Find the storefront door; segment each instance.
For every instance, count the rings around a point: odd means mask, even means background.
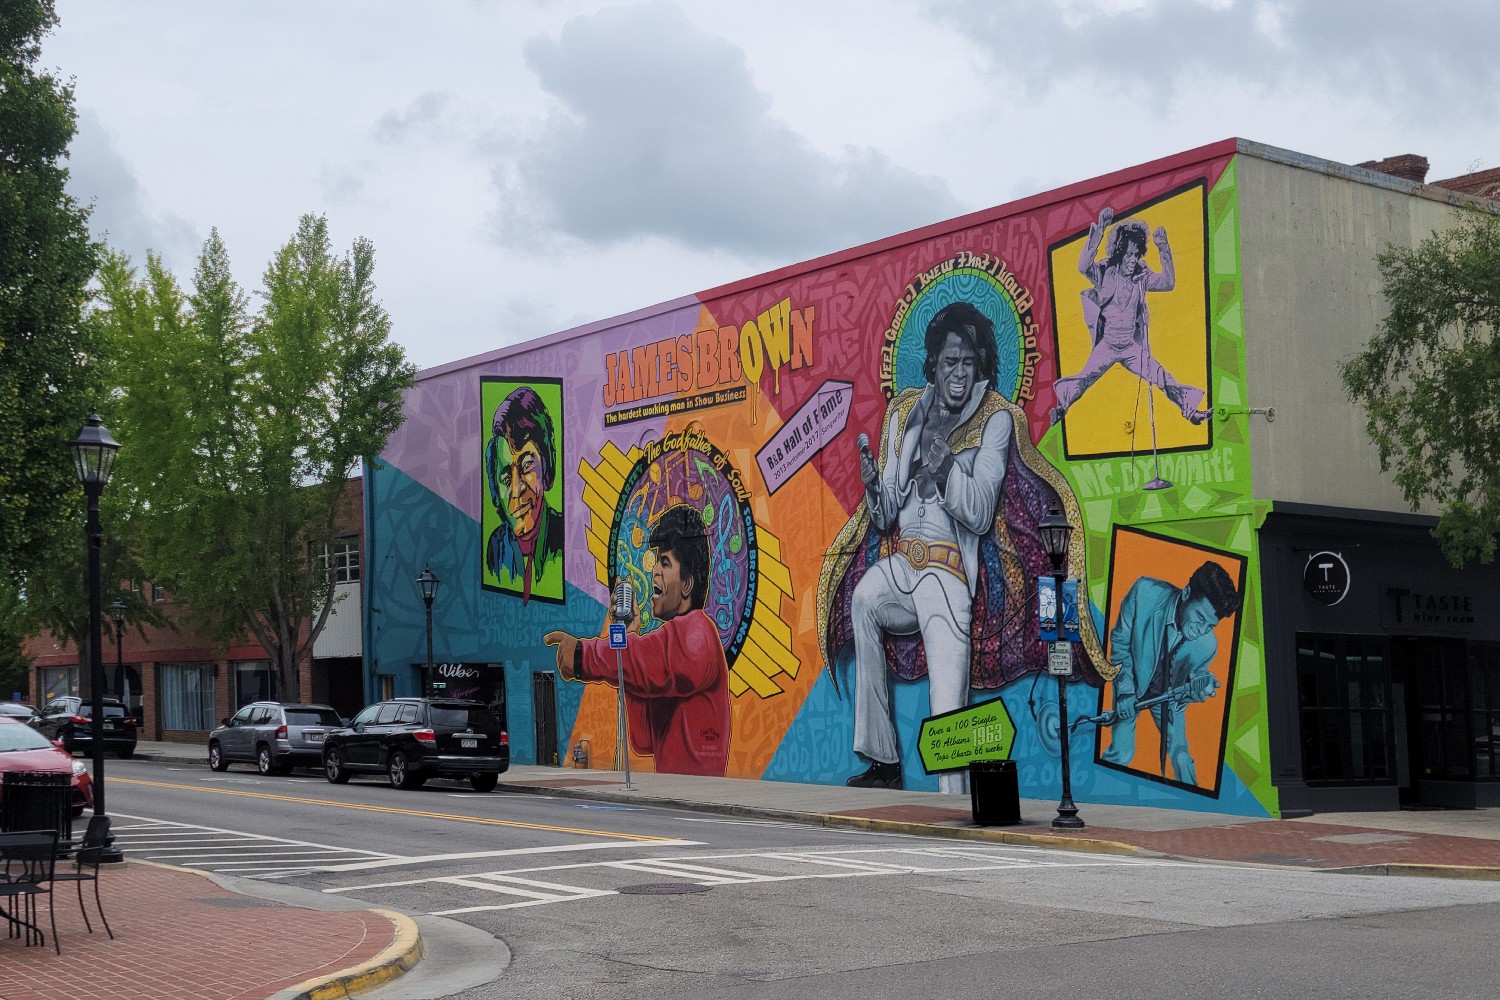
[[[1472,782],[1475,776],[1470,722],[1465,642],[1460,639],[1433,637],[1399,637],[1391,640],[1393,693],[1399,700],[1397,706],[1400,737],[1404,737],[1405,761],[1397,761],[1402,805],[1438,805],[1451,804],[1443,790],[1447,782]]]
[[[555,676],[549,672],[534,672],[533,677],[533,691],[537,763],[542,765],[559,766],[558,730],[556,711],[556,699]]]

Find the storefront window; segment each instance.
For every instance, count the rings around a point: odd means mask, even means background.
[[[1304,779],[1310,784],[1388,784],[1394,781],[1392,714],[1390,710],[1390,681],[1388,660],[1382,640],[1355,636],[1323,636],[1302,634],[1298,636],[1298,687]]]
[[[276,691],[275,674],[268,659],[255,661],[239,661],[234,664],[235,676],[236,708],[258,701],[276,701]]]
[[[213,728],[214,692],[213,665],[204,663],[170,663],[160,666],[162,716],[162,727],[167,730],[206,731]]]
[[[1467,674],[1463,642],[1445,640],[1424,644],[1416,672],[1418,696],[1417,715],[1417,737],[1420,747],[1420,758],[1424,778],[1458,780],[1470,779],[1475,775],[1467,697],[1468,693]]]
[[[61,697],[78,695],[80,691],[79,684],[79,667],[42,668],[39,672],[41,690],[35,700],[35,704],[42,705]]]
[[[1500,643],[1469,643],[1469,676],[1471,687],[1471,710],[1475,775],[1479,779],[1500,778]]]

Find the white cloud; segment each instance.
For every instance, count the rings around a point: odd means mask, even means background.
[[[94,225],[134,256],[153,245],[187,280],[202,236],[217,225],[247,290],[305,211],[326,211],[336,246],[367,235],[379,250],[378,280],[398,338],[424,367],[659,302],[779,266],[1236,135],[1350,163],[1410,151],[1428,156],[1436,179],[1500,159],[1500,26],[1488,0],[1449,0],[1414,15],[1408,0],[1290,3],[1283,0],[819,0],[759,0],[754,4],[536,0],[413,5],[403,0],[332,0],[304,5],[196,4],[162,0],[58,0],[62,26],[44,41],[43,64],[76,81],[80,122],[70,192],[95,206]]]
[[[772,99],[752,81],[743,50],[722,38],[699,30],[673,4],[657,3],[605,10],[569,21],[557,36],[532,39],[525,47],[527,61],[556,103],[540,127],[518,138],[494,173],[503,200],[497,228],[505,244],[526,245],[547,229],[598,245],[655,235],[701,249],[789,259],[810,256],[956,213],[959,205],[939,178],[917,176],[872,146],[848,147],[832,155],[820,151],[772,113]]]
[[[380,141],[395,144],[418,141],[429,138],[448,138],[459,124],[454,119],[458,98],[452,92],[428,91],[418,95],[404,109],[388,111],[379,118],[372,130],[374,138]]]
[[[81,203],[92,206],[89,225],[94,238],[107,240],[111,247],[141,261],[148,249],[160,255],[173,270],[191,272],[203,239],[190,223],[167,210],[158,210],[148,204],[147,195],[134,171],[116,147],[114,138],[95,112],[86,109],[78,115],[77,133],[70,147],[68,192]]]

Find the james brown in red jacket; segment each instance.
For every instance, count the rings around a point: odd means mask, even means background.
[[[708,539],[700,512],[681,504],[666,511],[654,527],[649,541],[657,556],[652,573],[651,611],[661,625],[644,635],[639,633],[639,616],[632,622],[622,655],[630,744],[635,753],[655,755],[658,772],[722,776],[726,771],[730,733],[730,715],[727,661],[717,628],[704,611],[709,579]],[[617,683],[616,653],[605,639],[580,639],[556,630],[543,637],[547,645],[557,645],[558,672],[567,680]]]

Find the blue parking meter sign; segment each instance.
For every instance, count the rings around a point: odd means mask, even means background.
[[[609,644],[611,649],[617,649],[621,650],[626,648],[626,625],[623,623],[611,623],[609,626]]]

